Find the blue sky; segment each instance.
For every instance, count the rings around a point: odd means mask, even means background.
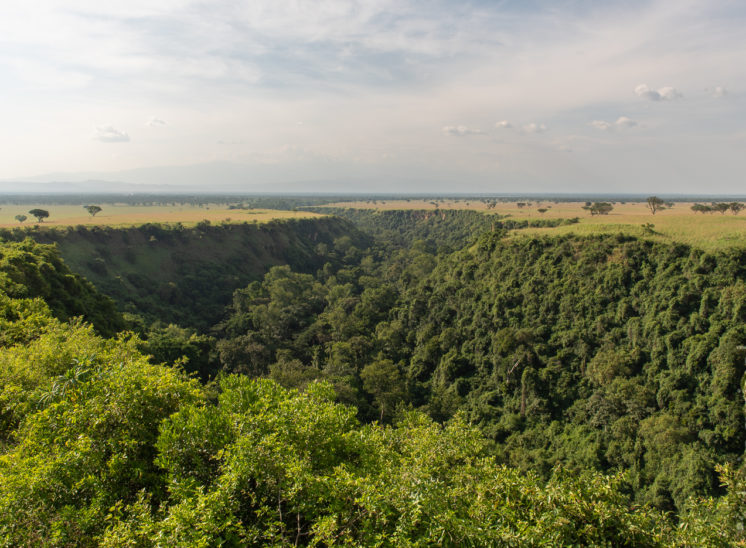
[[[247,1],[131,0],[127,1],[43,0],[33,3],[5,0],[0,6],[0,180],[72,180],[89,178],[246,190],[291,189],[309,191],[498,192],[701,192],[742,193],[746,159],[746,32],[746,5],[741,1],[471,1]]]

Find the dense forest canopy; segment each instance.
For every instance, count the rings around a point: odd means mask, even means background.
[[[507,219],[471,212],[346,212],[344,216],[357,225],[313,239],[314,220],[276,226],[286,247],[235,292],[220,321],[195,323],[193,303],[173,299],[171,317],[130,304],[125,317],[91,284],[70,271],[59,255],[65,249],[28,240],[0,242],[0,539],[4,545],[501,545],[728,546],[746,542],[743,461],[745,443],[743,386],[746,333],[746,252],[737,249],[712,255],[682,245],[653,243],[626,236],[505,237]],[[230,237],[227,227],[202,226],[169,236],[179,243]],[[175,244],[163,237],[147,244],[152,254]],[[116,231],[100,232],[95,244],[124,237]],[[258,233],[244,237],[247,249],[256,249]],[[203,284],[222,275],[214,269]]]

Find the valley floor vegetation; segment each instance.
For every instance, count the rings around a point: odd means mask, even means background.
[[[4,231],[0,243],[0,544],[8,546],[431,546],[746,546],[746,503],[744,401],[746,322],[746,252],[737,246],[712,252],[688,245],[619,234],[508,235],[549,227],[559,230],[577,224],[571,217],[526,219],[461,210],[339,210],[336,218],[279,221],[263,229],[239,225],[181,227],[83,228],[51,233],[40,229]],[[162,276],[135,276],[146,264],[157,264]],[[223,260],[214,243],[222,239],[234,260]],[[192,249],[193,262],[175,260]],[[127,255],[105,252],[107,242]]]

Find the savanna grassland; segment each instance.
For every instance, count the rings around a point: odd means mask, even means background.
[[[316,213],[300,211],[288,211],[264,209],[228,209],[225,204],[208,204],[201,206],[187,204],[157,205],[102,204],[102,211],[94,216],[89,215],[82,205],[54,204],[28,204],[18,205],[0,205],[0,226],[5,228],[35,224],[37,220],[28,212],[36,208],[48,211],[51,215],[41,223],[46,226],[64,227],[81,225],[92,226],[126,227],[149,223],[180,223],[189,226],[204,220],[212,222],[265,222],[277,219],[295,218],[296,219],[317,217]],[[24,214],[27,218],[22,224],[14,217]]]
[[[578,222],[554,227],[529,227],[513,232],[513,236],[575,234],[579,235],[612,234],[622,233],[659,242],[679,242],[709,251],[746,246],[746,212],[735,215],[728,211],[724,213],[696,213],[690,208],[695,202],[675,202],[672,207],[659,210],[653,216],[646,202],[614,202],[612,211],[605,215],[593,215],[584,208],[586,202],[558,202],[548,201],[487,203],[480,199],[413,200],[385,200],[349,202],[340,202],[326,207],[332,207],[382,210],[472,210],[509,217],[513,220],[570,219],[578,217]],[[519,207],[518,203],[526,204]]]

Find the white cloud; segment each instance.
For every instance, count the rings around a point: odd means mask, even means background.
[[[605,131],[612,131],[616,129],[630,128],[638,125],[638,122],[626,116],[620,116],[614,123],[603,120],[595,120],[588,124],[597,129]]]
[[[675,88],[670,86],[666,86],[656,90],[651,89],[645,84],[636,85],[634,92],[640,97],[654,101],[673,100],[684,96]]]
[[[444,134],[452,136],[481,135],[485,133],[478,129],[472,128],[462,125],[457,126],[444,126],[442,130]]]
[[[638,125],[638,123],[634,120],[628,117],[624,116],[621,116],[616,120],[615,125],[618,127],[634,127]]]
[[[702,162],[702,170],[685,173],[693,180],[706,177],[704,166],[733,166],[733,181],[743,170],[743,101],[735,100],[736,91],[746,86],[746,52],[745,13],[728,0],[653,0],[645,2],[435,2],[425,10],[414,0],[256,0],[241,2],[183,0],[108,2],[92,0],[43,0],[37,3],[12,0],[2,3],[0,65],[5,110],[0,135],[0,144],[7,153],[0,165],[0,178],[49,171],[108,169],[215,161],[254,162],[253,156],[290,141],[315,152],[352,162],[390,150],[399,152],[401,173],[438,166],[438,173],[491,164],[496,155],[517,186],[531,181],[538,168],[556,160],[551,140],[564,138],[586,125],[572,146],[578,154],[551,172],[558,184],[574,170],[587,170],[593,182],[608,172],[610,180],[617,178],[616,161],[628,165],[630,174],[644,161],[632,154],[612,154],[612,147],[642,147],[642,141],[620,138],[632,125],[612,117],[624,113],[660,129],[646,133],[644,152],[654,159],[677,143],[699,142],[701,136],[721,135],[727,154],[712,146],[711,157],[697,149],[685,157]],[[103,148],[127,149],[126,154],[95,154],[101,142],[126,142],[126,132],[102,131],[93,141],[87,120],[100,121],[133,131],[130,120],[149,133],[168,132],[169,139],[154,139],[140,147],[137,132],[129,146]],[[714,104],[685,113],[687,106],[667,84]],[[732,97],[713,101],[716,85],[728,85]],[[240,136],[246,146],[216,146],[225,137]],[[147,120],[155,114],[168,119],[165,127]],[[650,82],[654,89],[644,86],[634,95],[635,83]],[[83,136],[82,140],[64,139],[67,131]],[[502,142],[480,137],[478,127]],[[591,152],[608,146],[608,158]],[[665,181],[681,180],[673,171]],[[300,178],[290,167],[287,177]],[[178,122],[178,132],[168,129]]]
[[[589,124],[599,130],[610,131],[613,127],[611,123],[603,120],[594,120]]]
[[[543,133],[548,130],[545,124],[538,124],[533,122],[523,126],[523,130],[527,133]]]
[[[676,88],[669,86],[658,89],[658,93],[663,100],[671,100],[683,97],[683,96]]]
[[[150,118],[146,124],[149,127],[153,127],[164,126],[168,124],[163,120],[154,116]]]
[[[93,138],[98,141],[108,143],[125,142],[129,142],[130,138],[128,134],[111,126],[98,126]]]
[[[518,132],[533,134],[544,133],[548,129],[546,125],[542,123],[531,122],[518,128]],[[513,129],[514,125],[510,122],[506,120],[503,120],[496,123],[495,126],[496,128],[507,129]]]

